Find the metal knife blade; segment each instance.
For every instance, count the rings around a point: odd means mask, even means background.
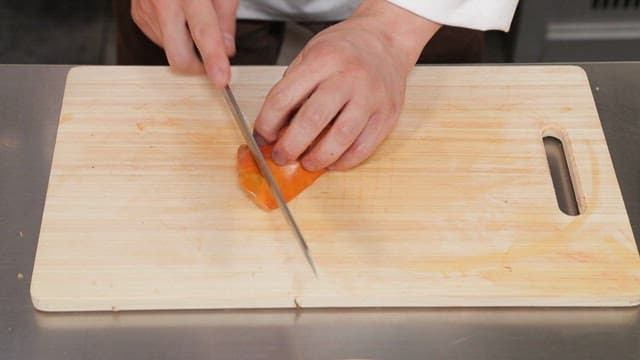
[[[292,230],[315,276],[317,277],[317,272],[308,247],[304,238],[296,222],[283,197],[278,185],[261,152],[257,143],[252,135],[251,129],[240,108],[230,87],[227,85],[224,90],[224,96],[231,109],[234,118],[237,125],[240,129],[243,136],[261,172],[266,179],[270,187],[278,205]]]

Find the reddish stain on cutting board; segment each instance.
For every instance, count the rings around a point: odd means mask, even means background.
[[[237,155],[237,169],[241,186],[254,201],[261,207],[267,210],[274,209],[278,207],[277,203],[266,180],[261,174],[257,165],[251,154],[249,147],[243,144],[238,148]],[[299,162],[296,162],[282,166],[276,165],[272,160],[271,156],[273,145],[261,146],[261,151],[279,186],[285,200],[288,201],[292,199],[308,187],[320,176],[326,171],[324,169],[319,171],[311,172],[304,169]]]

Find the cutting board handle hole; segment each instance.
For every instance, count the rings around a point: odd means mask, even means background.
[[[555,136],[547,134],[543,134],[543,142],[558,206],[563,213],[570,216],[575,216],[580,215],[580,207],[578,203],[574,185],[575,181],[571,178],[577,173],[571,170],[570,165],[567,160],[566,148],[561,139]]]

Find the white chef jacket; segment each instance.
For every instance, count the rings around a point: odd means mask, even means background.
[[[508,31],[518,0],[386,0],[413,13],[430,20],[441,24],[481,30],[499,30]],[[239,0],[238,19],[282,20],[305,21],[338,21],[347,18],[359,4],[361,0]]]

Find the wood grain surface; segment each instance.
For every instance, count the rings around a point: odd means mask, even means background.
[[[237,147],[243,142],[220,92],[210,87],[205,78],[178,76],[163,67],[75,67],[68,76],[30,293],[36,308],[47,311],[214,308],[333,307],[501,306],[628,306],[640,303],[640,260],[585,73],[576,66],[507,66],[503,67],[418,67],[410,76],[405,107],[397,128],[371,159],[351,172],[329,172],[289,204],[310,246],[320,276],[315,279],[280,212],[260,210],[239,188],[235,164]],[[558,209],[542,140],[547,133],[562,138],[582,214],[568,217]],[[281,77],[283,67],[235,67],[231,85],[247,117],[253,120],[270,86]]]

